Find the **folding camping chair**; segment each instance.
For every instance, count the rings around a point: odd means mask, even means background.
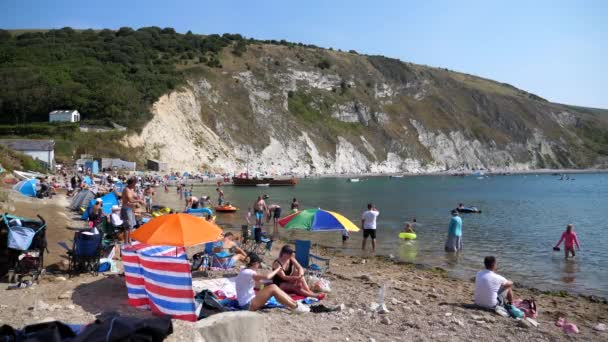
[[[296,252],[295,250],[296,259],[301,266],[309,271],[309,274],[313,275],[322,276],[329,268],[330,263],[330,259],[320,257],[316,255],[310,253],[311,247],[312,244],[310,240],[296,240],[295,242]],[[314,262],[317,261],[324,263],[323,267]]]
[[[120,231],[120,227],[116,227],[116,226],[112,224],[111,220],[109,218],[104,216],[101,220],[97,226],[97,228],[102,236],[102,244],[104,249],[109,249],[107,248],[114,247],[118,242],[118,236]]]
[[[234,255],[225,251],[221,249],[223,245],[221,241],[215,241],[217,242],[212,242],[205,244],[205,252],[209,258],[209,267],[215,267],[223,269],[227,269],[231,268],[231,264],[230,266],[231,259]]]
[[[81,273],[88,272],[97,275],[100,263],[102,247],[102,234],[87,234],[84,232],[75,232],[73,247],[68,253],[69,261],[69,270],[68,272],[70,277]]]
[[[243,249],[248,253],[254,253],[258,255],[263,255],[272,249],[273,240],[268,238],[265,232],[262,232],[262,229],[255,226],[253,228],[254,235],[253,240],[246,225],[242,225],[242,232],[244,240]]]

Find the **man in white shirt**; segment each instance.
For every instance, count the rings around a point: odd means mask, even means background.
[[[496,258],[493,256],[486,256],[484,260],[485,269],[478,272],[475,278],[475,290],[474,294],[475,298],[475,304],[481,307],[489,309],[493,309],[498,305],[509,304],[513,302],[513,294],[512,292],[513,282],[496,273],[497,265]]]
[[[374,206],[371,202],[367,206],[368,210],[363,213],[362,216],[361,226],[363,233],[362,250],[365,250],[368,236],[372,238],[371,239],[372,251],[375,252],[376,244],[376,219],[379,215],[379,211]]]

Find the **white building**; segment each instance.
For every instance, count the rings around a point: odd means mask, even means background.
[[[49,122],[70,122],[74,123],[80,121],[80,113],[76,110],[56,110],[49,113]]]
[[[43,162],[48,169],[53,169],[55,165],[54,154],[54,148],[55,144],[54,140],[44,140],[22,139],[0,139],[0,144],[7,146],[9,148],[27,155],[36,160]]]

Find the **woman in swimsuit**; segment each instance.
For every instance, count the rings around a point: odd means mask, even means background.
[[[296,302],[287,294],[274,284],[267,285],[256,294],[254,290],[255,284],[270,279],[275,276],[278,270],[264,274],[258,274],[257,272],[260,267],[262,261],[260,257],[253,253],[248,256],[248,263],[245,269],[244,267],[235,279],[235,284],[238,303],[241,309],[253,311],[263,308],[267,301],[274,296],[278,302],[282,304],[293,312],[298,313],[310,312],[310,308],[304,305],[300,302]]]
[[[277,259],[272,263],[273,270],[280,269],[272,279],[274,284],[287,293],[294,293],[298,295],[309,297],[315,297],[320,300],[325,297],[325,293],[318,294],[311,291],[304,279],[304,270],[300,264],[295,260],[294,251],[289,245],[282,246],[282,248]]]

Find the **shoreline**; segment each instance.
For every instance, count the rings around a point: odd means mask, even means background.
[[[494,176],[506,174],[515,175],[544,174],[543,175],[556,173],[561,174],[578,174],[601,173],[608,173],[608,169],[542,169],[520,170],[508,170],[499,170],[487,171],[483,170],[475,171],[468,170],[462,171],[448,171],[426,172],[406,172],[384,173],[355,173],[321,174],[309,175],[305,177],[298,175],[299,179],[312,178],[347,178],[370,177],[383,177],[398,176],[402,175],[404,177],[427,176],[452,176],[456,177],[461,176],[473,176],[478,172],[482,172],[484,176]]]
[[[475,176],[478,171],[440,171],[436,172],[423,172],[371,173],[350,173],[303,175],[294,175],[300,181],[307,179],[320,179],[335,178],[339,179],[358,178],[373,178],[397,176],[402,176],[397,178],[411,178],[421,176],[443,177],[447,176],[456,177],[462,177]],[[481,171],[483,177],[492,176],[535,175],[570,174],[592,174],[597,173],[601,174],[608,173],[608,169],[538,169],[536,170],[515,170],[493,171]],[[233,182],[224,183],[222,177],[215,178],[206,180],[202,182],[198,179],[186,179],[182,181],[187,185],[217,187],[217,182],[222,182],[222,186],[234,186]],[[266,176],[277,179],[287,178],[289,176]],[[175,181],[167,186],[174,189]],[[246,188],[255,186],[240,186]]]

